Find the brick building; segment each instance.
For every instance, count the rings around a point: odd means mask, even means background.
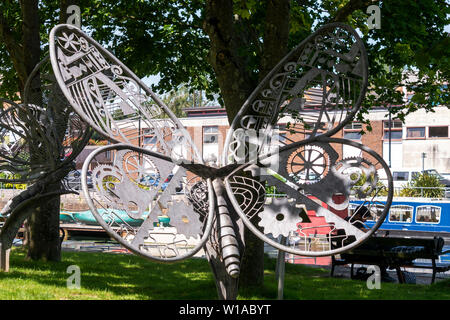
[[[431,112],[427,113],[422,109],[407,116],[404,123],[395,119],[391,119],[391,127],[389,131],[389,112],[383,108],[375,108],[371,110],[368,116],[373,131],[367,131],[365,125],[358,122],[352,122],[336,133],[334,137],[343,137],[363,144],[380,154],[393,169],[421,169],[423,164],[424,169],[436,169],[439,173],[450,174],[450,137],[449,133],[450,119],[450,108],[438,106]],[[229,128],[229,124],[224,108],[210,106],[185,109],[187,117],[179,119],[191,136],[201,155],[205,161],[218,163],[223,152],[223,148]],[[359,156],[360,150],[347,145],[339,145],[336,150],[341,158]],[[143,136],[140,142],[144,148],[152,149],[155,139],[150,132],[146,134],[147,130],[143,124],[141,129]],[[86,154],[77,160],[80,167]],[[305,138],[300,136],[296,139]]]
[[[450,137],[449,133],[450,119],[450,109],[440,106],[435,108],[433,112],[417,111],[407,116],[404,124],[399,120],[391,119],[391,127],[389,131],[389,112],[383,108],[375,108],[371,110],[368,116],[373,131],[368,132],[365,125],[358,122],[353,122],[347,125],[334,136],[341,137],[362,143],[382,155],[386,162],[391,165],[391,168],[422,169],[422,160],[425,169],[434,169],[442,173],[450,173]],[[190,109],[187,117],[180,119],[192,137],[204,159],[218,161],[223,151],[223,147],[229,126],[226,114],[221,107],[213,108],[209,107],[202,110],[198,110],[194,115]],[[359,155],[360,150],[346,145],[338,146],[337,151],[341,157],[345,158]],[[361,131],[366,132],[361,135]]]

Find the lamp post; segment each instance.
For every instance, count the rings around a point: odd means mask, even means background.
[[[424,161],[426,157],[426,153],[423,152],[421,155],[422,157],[422,174],[424,171]]]
[[[388,105],[389,121],[388,139],[389,156],[388,161],[388,165],[390,169],[391,167],[391,129],[392,125],[391,112],[391,106],[390,104]],[[392,66],[389,66],[389,74],[391,74],[392,70]]]
[[[389,118],[389,122],[388,139],[388,144],[389,152],[388,165],[390,169],[391,167],[391,131],[392,123],[391,114],[390,105],[388,105]]]

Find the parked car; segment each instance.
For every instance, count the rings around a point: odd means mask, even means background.
[[[160,178],[159,174],[148,174],[140,179],[139,182],[141,184],[146,187],[154,187],[158,185],[159,185]]]
[[[140,179],[139,183],[143,185],[148,187],[153,186],[158,186],[160,181],[160,177],[159,174],[150,174]],[[173,174],[169,174],[169,175],[164,181],[161,186],[161,190],[164,191],[173,177]],[[177,193],[181,192],[183,190],[183,186],[181,182],[180,183],[175,189]]]
[[[81,190],[81,170],[76,170],[69,172],[69,173],[65,178],[66,181],[68,186],[72,189],[77,190]],[[93,187],[92,178],[92,171],[88,171],[87,174],[87,184],[88,188],[92,188]]]
[[[450,188],[450,180],[442,175],[434,169],[427,169],[429,170],[424,170],[424,172],[430,175],[433,175],[438,177],[440,183],[444,185],[448,188]]]

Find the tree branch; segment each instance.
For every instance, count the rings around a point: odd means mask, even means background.
[[[29,205],[45,197],[53,197],[68,193],[74,193],[63,189],[55,191],[47,192],[46,191],[47,186],[55,182],[59,181],[66,176],[71,169],[70,167],[63,167],[56,171],[49,174],[18,195],[11,199],[2,211],[2,215],[9,215],[5,223],[0,232],[0,239],[3,250],[10,248],[13,240],[24,220],[28,218],[33,213],[34,209],[29,207]]]

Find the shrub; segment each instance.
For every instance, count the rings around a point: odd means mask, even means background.
[[[388,196],[388,190],[386,186],[381,182],[375,174],[370,174],[372,175],[367,176],[363,173],[358,174],[354,173],[350,177],[353,181],[357,179],[352,189],[358,196],[358,191],[367,181],[368,186],[365,190],[361,189],[362,194],[366,194],[367,197],[384,196]],[[353,177],[354,174],[354,179]]]
[[[444,188],[445,186],[439,182],[439,178],[434,175],[430,175],[426,173],[420,173],[413,178],[412,181],[402,186],[403,187],[400,192],[400,196],[407,197],[417,197],[438,198],[443,197],[445,189]],[[428,189],[432,187],[434,189]]]
[[[0,183],[0,189],[19,189],[23,190],[27,188],[27,184],[21,183],[1,182]],[[0,179],[4,179],[11,180],[22,178],[20,174],[15,174],[8,172],[0,172]]]

